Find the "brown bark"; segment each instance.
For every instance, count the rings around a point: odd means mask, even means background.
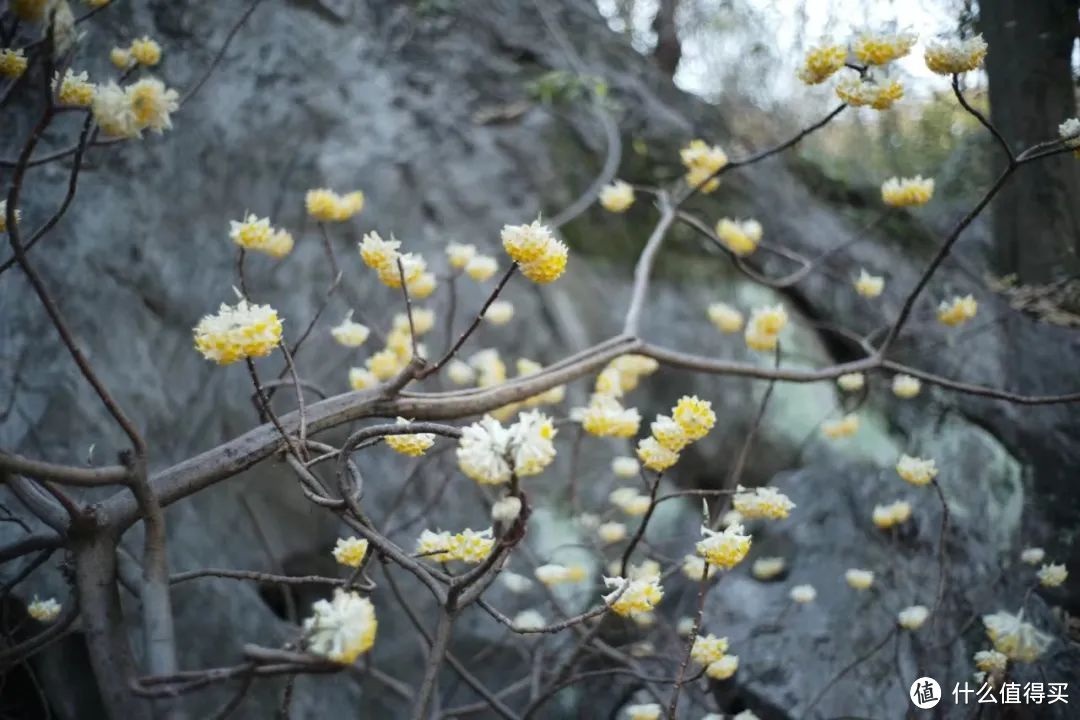
[[[1078,28],[1078,0],[981,0],[979,26],[990,48],[986,63],[989,80],[991,120],[1015,150],[1055,137],[1059,122],[1076,115],[1076,91],[1072,80],[1071,55]],[[1069,154],[1019,169],[1017,176],[992,204],[997,269],[1001,274],[1016,273],[1022,283],[1040,283],[1075,275],[1080,268],[1080,163]]]
[[[678,36],[676,21],[676,16],[679,0],[660,0],[658,8],[651,27],[657,35],[657,41],[653,56],[655,61],[662,71],[670,77],[674,76],[680,62],[682,53],[681,41]]]

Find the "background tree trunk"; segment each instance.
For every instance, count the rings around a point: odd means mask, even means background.
[[[992,121],[1016,149],[1056,136],[1059,122],[1076,115],[1075,89],[1072,77],[1071,56],[1078,29],[1078,0],[981,0],[979,26],[991,49],[987,58]],[[1078,274],[1080,243],[1080,165],[1070,154],[1022,169],[992,206],[997,268],[1000,273],[1016,273],[1023,283],[1040,283]]]
[[[676,16],[679,0],[660,0],[652,26],[657,35],[657,42],[654,52],[654,59],[662,71],[669,77],[674,76],[681,58],[682,52],[681,42],[678,36],[676,21]]]

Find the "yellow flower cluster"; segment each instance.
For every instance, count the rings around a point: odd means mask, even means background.
[[[760,487],[750,490],[739,485],[732,501],[732,507],[746,519],[783,519],[788,517],[790,513],[796,506],[787,496],[774,488],[768,487]]]
[[[935,459],[924,459],[902,454],[896,466],[896,471],[902,479],[913,485],[923,486],[931,482],[938,474]]]
[[[999,674],[1004,672],[1007,666],[1008,660],[1007,656],[995,650],[985,650],[974,653],[974,658],[975,664],[977,669],[983,672],[994,674]]]
[[[924,178],[920,175],[909,178],[892,177],[883,182],[881,189],[881,196],[884,203],[892,207],[905,207],[926,205],[932,197],[936,186],[933,178]]]
[[[844,102],[853,106],[868,106],[874,109],[883,110],[891,108],[895,102],[903,97],[904,91],[902,86],[897,80],[874,82],[858,77],[849,77],[840,81],[835,88],[837,96]]]
[[[515,310],[514,306],[510,301],[496,300],[489,305],[487,310],[484,314],[484,319],[492,325],[497,326],[501,326],[507,324],[513,318]]]
[[[383,440],[393,450],[401,454],[414,457],[421,456],[434,445],[435,438],[434,434],[428,433],[415,433],[411,434],[385,435]],[[399,426],[411,424],[409,420],[399,417],[395,423]]]
[[[857,415],[850,413],[841,418],[827,422],[822,425],[822,432],[828,439],[839,439],[849,437],[857,433],[859,426],[859,419]]]
[[[742,525],[738,523],[733,523],[720,532],[714,531],[705,526],[701,526],[701,532],[704,537],[696,545],[696,551],[708,563],[724,569],[729,569],[741,562],[749,551],[751,544],[751,537],[745,533]]]
[[[242,359],[268,356],[280,342],[282,335],[282,323],[274,309],[267,305],[250,305],[246,299],[241,299],[236,306],[221,304],[218,314],[204,316],[194,329],[195,348],[207,359],[221,365],[227,365]]]
[[[168,88],[158,79],[149,77],[141,79],[126,87],[122,87],[114,82],[96,88],[91,107],[94,120],[105,134],[113,137],[128,138],[140,137],[143,130],[149,129],[160,134],[172,127],[171,114],[179,109],[179,95],[176,90]]]
[[[780,575],[786,568],[786,561],[781,557],[765,557],[755,560],[751,567],[751,575],[756,579],[760,581],[768,581],[773,579]]]
[[[730,334],[739,332],[743,328],[744,318],[743,313],[730,305],[720,302],[710,304],[707,310],[708,318],[719,331],[725,333]]]
[[[1044,564],[1037,573],[1038,582],[1044,587],[1057,587],[1063,584],[1068,576],[1068,572],[1066,568],[1063,564]]]
[[[867,590],[873,585],[874,579],[874,572],[861,569],[848,569],[845,574],[845,579],[848,585],[854,589],[859,590]]]
[[[704,140],[696,139],[680,150],[680,158],[687,171],[684,179],[690,187],[699,189],[702,193],[712,193],[719,185],[719,180],[715,175],[728,164],[728,157],[720,146],[709,146]]]
[[[709,664],[706,668],[706,676],[713,680],[726,680],[733,676],[737,671],[739,663],[739,658],[735,655],[724,655],[723,657]]]
[[[728,638],[709,635],[698,635],[695,639],[691,649],[691,659],[700,665],[706,666],[720,659],[726,654],[729,647]]]
[[[0,76],[12,79],[20,77],[27,70],[28,62],[22,49],[4,48],[0,50]]]
[[[332,553],[335,560],[340,564],[349,567],[357,568],[361,565],[367,553],[369,546],[368,540],[355,537],[338,538]]]
[[[788,323],[788,316],[782,304],[771,307],[767,306],[755,308],[752,312],[744,334],[746,344],[751,349],[764,352],[776,350],[780,333]]]
[[[457,560],[471,564],[476,564],[487,558],[495,544],[491,528],[479,532],[468,529],[454,535],[447,531],[435,532],[425,529],[417,540],[416,554],[440,562]]]
[[[976,35],[970,38],[963,40],[933,41],[927,44],[924,56],[927,67],[935,73],[943,75],[958,74],[976,69],[982,64],[989,48],[981,35]]]
[[[451,242],[447,244],[445,251],[447,256],[449,266],[455,270],[463,270],[476,255],[477,253],[475,245]]]
[[[911,517],[912,511],[911,505],[905,501],[899,500],[888,504],[875,506],[872,516],[873,523],[878,528],[884,530],[891,528],[904,523]]]
[[[437,284],[434,273],[428,272],[425,260],[419,255],[412,253],[399,253],[401,242],[395,239],[385,240],[378,233],[373,231],[364,235],[359,246],[359,252],[364,263],[377,272],[380,281],[388,287],[397,289],[401,287],[402,278],[411,297],[415,299],[425,299],[433,292]]]
[[[899,374],[893,377],[892,386],[892,391],[896,397],[903,399],[910,399],[915,397],[921,392],[921,383],[917,378],[904,374]]]
[[[867,273],[865,269],[861,269],[860,274],[854,283],[855,290],[861,296],[870,299],[878,297],[883,292],[884,286],[884,278],[881,276],[874,276]]]
[[[627,536],[627,529],[625,524],[617,522],[607,522],[598,526],[596,530],[598,538],[605,544],[613,544],[624,540]]]
[[[145,36],[132,42],[128,51],[132,59],[139,64],[148,67],[156,66],[161,60],[162,54],[162,50],[159,44],[149,36]]]
[[[806,604],[812,602],[816,599],[816,589],[811,585],[807,584],[803,584],[792,587],[788,595],[792,601],[799,604]]]
[[[337,589],[332,600],[320,600],[313,605],[313,615],[304,621],[304,630],[307,648],[313,653],[340,664],[350,664],[374,645],[378,625],[373,604],[356,593]]]
[[[670,416],[659,415],[651,425],[651,436],[638,442],[637,455],[644,467],[660,472],[672,466],[678,461],[681,450],[688,444],[704,437],[715,426],[716,416],[711,407],[711,402],[702,400],[696,396],[683,396],[672,409]]]
[[[611,468],[613,473],[619,478],[630,478],[637,477],[640,472],[640,464],[635,458],[628,456],[618,456],[612,459]]]
[[[87,72],[76,73],[69,67],[61,78],[57,72],[52,82],[52,89],[56,96],[59,103],[64,105],[84,107],[92,105],[97,86],[89,81]]]
[[[33,600],[27,607],[27,612],[31,618],[39,622],[46,623],[51,623],[58,617],[62,607],[53,597],[42,601],[35,596]]]
[[[762,227],[759,222],[753,219],[743,220],[729,218],[725,217],[718,221],[715,230],[717,236],[730,251],[737,256],[746,256],[753,253],[760,242],[763,232]]]
[[[1038,547],[1027,547],[1021,552],[1020,556],[1021,562],[1030,565],[1037,565],[1042,562],[1045,557],[1045,549]]]
[[[620,577],[604,577],[605,586],[615,589],[603,598],[605,603],[609,604],[613,612],[621,616],[630,617],[642,613],[650,612],[661,600],[663,596],[663,591],[658,578],[654,577],[643,579],[632,580]]]
[[[588,576],[586,568],[580,565],[563,566],[558,564],[547,564],[537,567],[534,574],[541,583],[550,587],[562,584],[584,581]]]
[[[1001,611],[982,617],[987,635],[993,645],[994,649],[1003,654],[1010,660],[1029,663],[1034,662],[1042,655],[1053,639],[1023,620],[1023,611],[1018,616]]]
[[[848,55],[847,47],[827,43],[811,48],[808,52],[801,67],[797,71],[797,77],[803,82],[809,85],[816,85],[825,81],[844,66]]]
[[[863,389],[865,385],[865,376],[860,372],[842,374],[837,379],[838,386],[845,392],[857,392]]]
[[[496,272],[498,267],[495,258],[485,255],[475,255],[466,264],[464,270],[469,277],[478,282],[483,282],[491,278]]]
[[[927,607],[920,605],[913,605],[900,610],[897,616],[897,622],[901,628],[911,631],[917,630],[924,624],[930,613]]]
[[[370,331],[368,327],[351,319],[353,312],[351,309],[342,322],[330,330],[333,339],[341,345],[347,347],[358,347],[364,343],[370,335]]]
[[[970,320],[976,316],[978,304],[971,294],[963,297],[955,297],[947,301],[942,301],[938,308],[937,316],[941,323],[951,327],[960,325]]]
[[[611,184],[606,186],[600,191],[599,198],[601,205],[607,210],[614,213],[621,213],[626,211],[634,202],[634,191],[631,185],[621,180],[617,180]]]
[[[568,250],[565,244],[555,238],[548,227],[544,225],[538,219],[530,224],[517,226],[505,225],[501,232],[501,238],[504,249],[513,260],[519,264],[522,274],[531,281],[540,284],[550,283],[562,275],[565,270],[568,256]]]
[[[612,491],[609,496],[610,503],[628,515],[633,516],[640,516],[645,514],[651,505],[651,500],[649,496],[641,493],[634,489],[629,487],[620,487]]]
[[[328,188],[317,188],[306,191],[305,200],[305,208],[310,217],[320,222],[342,222],[350,219],[362,211],[365,200],[363,192],[359,191],[353,191],[342,195]]]
[[[656,703],[646,703],[642,704],[637,704],[626,706],[626,716],[627,720],[659,720],[662,710],[661,706]]]
[[[918,38],[916,34],[908,32],[896,33],[866,32],[861,34],[853,43],[853,51],[859,61],[867,65],[883,65],[908,55]]]
[[[262,252],[279,259],[287,255],[293,249],[294,243],[293,236],[287,230],[271,228],[269,218],[259,218],[254,214],[249,214],[243,221],[230,221],[230,238],[239,246],[247,250]]]
[[[0,233],[7,232],[7,200],[0,200]],[[21,210],[16,209],[14,213],[14,221],[17,226],[21,221]]]

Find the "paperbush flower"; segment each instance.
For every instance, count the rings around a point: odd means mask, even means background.
[[[0,50],[0,76],[12,79],[20,77],[27,70],[28,62],[22,49],[4,48]]]
[[[547,284],[559,278],[565,270],[568,257],[568,247],[560,241],[554,240],[546,252],[535,260],[521,265],[519,270],[526,278],[537,284]]]
[[[938,309],[938,318],[941,323],[950,326],[958,326],[974,318],[977,312],[977,302],[971,294],[963,297],[958,296],[946,301],[942,301]]]
[[[803,584],[792,587],[788,595],[792,601],[799,604],[806,604],[812,602],[816,599],[816,589],[811,585],[807,584]]]
[[[846,392],[857,392],[863,389],[865,382],[865,376],[859,372],[842,374],[837,379],[837,383],[840,388]]]
[[[709,146],[704,140],[696,139],[680,150],[680,157],[682,162],[687,169],[686,182],[691,188],[697,188],[704,193],[712,193],[719,185],[719,178],[712,177],[728,164],[728,158],[725,152],[718,146]]]
[[[378,279],[388,287],[396,289],[401,288],[403,277],[407,286],[417,281],[426,272],[426,262],[422,257],[414,253],[400,253],[388,263],[377,268]]]
[[[373,231],[364,235],[359,246],[359,252],[364,263],[369,267],[376,270],[395,263],[401,243],[395,239],[385,240],[377,232]],[[330,192],[323,190],[308,191],[307,200],[308,212],[316,217],[315,212],[321,213],[321,201],[316,202],[317,210],[313,210],[312,203],[313,194],[320,194]]]
[[[597,534],[600,540],[606,544],[611,544],[619,542],[623,540],[627,537],[627,529],[625,524],[616,522],[608,522],[600,525],[597,529]]]
[[[634,408],[625,408],[613,396],[597,393],[591,397],[589,405],[582,410],[581,415],[582,428],[589,434],[600,437],[621,437],[626,438],[633,437],[638,431],[641,419],[638,411]]]
[[[803,82],[809,85],[816,85],[825,81],[839,70],[844,67],[848,53],[847,48],[841,45],[827,43],[810,48],[803,63],[796,73],[798,78]]]
[[[468,261],[465,267],[465,272],[474,280],[478,282],[483,282],[491,278],[497,270],[497,265],[496,260],[492,257],[484,255],[477,255]]]
[[[707,313],[710,320],[719,331],[730,334],[738,332],[742,329],[744,321],[744,316],[740,311],[725,303],[714,303],[709,305]]]
[[[1068,147],[1074,148],[1074,155],[1080,158],[1080,119],[1076,118],[1069,118],[1060,124],[1058,130],[1061,138]]]
[[[765,518],[770,519],[782,519],[788,517],[790,513],[796,506],[786,495],[771,487],[760,487],[750,490],[739,485],[733,498],[731,506],[745,519]]]
[[[367,553],[369,545],[368,540],[355,537],[338,538],[332,553],[334,558],[339,564],[355,568],[359,567],[362,563]]]
[[[434,532],[425,528],[417,539],[416,550],[416,555],[430,559],[437,562],[447,562],[454,559],[451,552],[451,534],[447,531]]]
[[[618,577],[604,577],[605,586],[614,590],[604,597],[605,603],[609,604],[612,611],[621,616],[628,617],[651,611],[661,600],[663,596],[663,590],[657,578],[634,580]]]
[[[755,308],[746,327],[745,340],[748,347],[758,351],[770,351],[775,350],[779,339],[779,334],[787,324],[789,318],[783,305],[770,306]]]
[[[476,372],[469,364],[454,358],[446,367],[448,377],[455,385],[465,385],[473,383],[476,377]]]
[[[733,676],[737,671],[739,663],[738,656],[732,655],[726,655],[710,664],[706,668],[706,676],[714,680],[726,680]]]
[[[1002,611],[986,615],[982,618],[987,635],[996,650],[1004,655],[1010,660],[1029,663],[1034,662],[1043,654],[1052,641],[1051,637],[1041,632],[1023,620],[1023,613],[1016,615]]]
[[[409,456],[421,456],[434,445],[435,435],[430,433],[416,433],[411,434],[385,435],[384,442],[392,449],[401,454]],[[410,421],[404,418],[399,417],[396,422],[397,426],[409,425]]]
[[[620,478],[628,478],[637,477],[640,472],[640,464],[635,458],[627,456],[620,456],[613,458],[611,465],[613,474]]]
[[[751,546],[751,537],[745,533],[742,524],[734,523],[720,532],[714,531],[705,526],[701,526],[701,532],[704,538],[696,544],[696,552],[710,564],[725,569],[732,568],[744,559]]]
[[[599,198],[601,205],[607,210],[614,213],[619,213],[624,212],[634,203],[634,191],[631,185],[621,180],[617,180],[611,184],[606,186],[600,191]]]
[[[179,109],[179,95],[176,90],[168,89],[159,79],[148,77],[137,81],[125,89],[135,120],[137,130],[149,129],[159,134],[172,128],[170,115]]]
[[[536,610],[532,609],[528,609],[520,612],[514,617],[512,622],[515,628],[519,630],[537,630],[546,626],[546,621],[542,614]]]
[[[491,514],[493,521],[505,525],[509,525],[515,521],[520,514],[522,506],[521,498],[514,496],[506,496],[493,503]]]
[[[230,238],[240,247],[251,250],[260,250],[266,245],[273,233],[269,218],[258,218],[255,214],[251,214],[241,221],[230,221]]]
[[[929,609],[921,605],[913,605],[900,610],[897,616],[898,624],[904,629],[913,631],[919,629],[925,622],[929,614]]]
[[[876,298],[881,294],[884,288],[884,278],[881,276],[874,276],[869,274],[863,269],[854,284],[857,293],[861,296],[868,298]]]
[[[873,511],[872,519],[876,527],[883,530],[891,528],[904,523],[910,518],[912,511],[911,505],[905,501],[900,500],[888,504],[880,505],[876,505]]]
[[[410,324],[409,314],[405,313],[399,313],[395,314],[392,320],[392,330],[400,332],[409,333],[414,330],[417,336],[423,335],[433,329],[435,322],[435,312],[428,308],[413,308],[411,314],[412,320]]]
[[[379,378],[369,370],[365,368],[354,367],[349,369],[349,381],[350,387],[354,390],[364,390],[373,387],[379,383]]]
[[[964,40],[957,39],[940,41],[932,41],[927,44],[924,56],[927,67],[932,71],[938,74],[947,75],[957,74],[973,70],[979,67],[983,62],[988,50],[987,44],[980,34]]]
[[[1037,565],[1042,562],[1045,556],[1045,552],[1043,548],[1035,547],[1029,547],[1022,550],[1020,557],[1022,562],[1031,565]]]
[[[499,579],[508,590],[516,594],[522,594],[529,591],[533,585],[533,581],[522,575],[504,569],[499,575]]]
[[[583,580],[587,577],[587,573],[583,567],[579,566],[571,566],[569,567],[557,564],[546,564],[537,567],[534,573],[537,579],[546,586],[552,586],[574,582],[579,582]]]
[[[85,107],[92,104],[96,89],[95,85],[88,80],[88,73],[84,72],[76,73],[69,67],[62,78],[57,73],[52,82],[52,88],[60,104]]]
[[[988,673],[1003,673],[1007,666],[1008,660],[1007,656],[1002,653],[995,650],[985,650],[974,653],[974,659],[976,667],[981,671]]]
[[[854,589],[859,590],[864,590],[868,589],[873,585],[874,579],[874,572],[861,569],[848,569],[845,574],[845,579],[848,585]]]
[[[651,505],[651,500],[649,496],[640,493],[633,488],[625,487],[615,489],[609,497],[610,502],[628,515],[633,516],[640,516],[646,513]]]
[[[727,637],[718,637],[712,634],[697,635],[691,648],[690,658],[696,663],[704,666],[719,660],[726,654],[729,647],[729,643]]]
[[[1046,564],[1041,567],[1037,574],[1038,582],[1044,587],[1057,587],[1063,584],[1068,576],[1067,568],[1062,564]]]
[[[341,345],[347,347],[358,347],[364,343],[370,335],[370,331],[368,327],[360,323],[351,320],[352,315],[352,311],[350,310],[343,321],[338,325],[332,328],[330,332],[335,341]]]
[[[857,433],[859,426],[859,419],[857,415],[849,413],[841,418],[827,422],[822,424],[822,432],[828,439],[839,439],[852,436]]]
[[[494,325],[499,326],[504,325],[510,321],[514,315],[514,307],[512,303],[507,301],[496,300],[491,303],[484,315],[485,320]]]
[[[853,106],[868,106],[878,110],[890,109],[896,101],[902,98],[904,93],[902,85],[897,80],[874,82],[858,77],[850,77],[842,79],[836,86],[836,94],[844,102]]]
[[[908,207],[925,205],[932,198],[935,187],[935,182],[933,178],[923,178],[921,175],[909,178],[892,177],[884,181],[881,187],[881,196],[884,203],[892,207]]]
[[[414,299],[421,300],[428,298],[433,293],[437,286],[437,279],[434,273],[427,271],[423,271],[413,279],[408,281],[406,285],[410,296]]]
[[[351,664],[362,654],[370,649],[374,643],[378,626],[373,603],[359,594],[336,589],[332,600],[320,600],[313,605],[311,617],[305,619],[303,626],[308,650],[339,664]]]
[[[49,598],[44,600],[40,600],[35,596],[33,600],[27,607],[27,613],[35,620],[42,623],[50,623],[55,621],[63,607],[53,598]]]
[[[904,454],[900,458],[895,469],[901,478],[913,485],[920,486],[926,485],[938,475],[935,459],[923,459]]]
[[[688,554],[684,556],[681,568],[682,573],[691,580],[697,581],[701,581],[705,573],[705,579],[710,579],[715,575],[719,568],[716,566],[708,563],[702,556]]]
[[[529,476],[541,473],[554,458],[556,451],[552,442],[556,432],[550,418],[537,411],[521,413],[520,420],[509,428],[505,428],[491,416],[486,416],[479,421],[462,429],[462,435],[456,452],[460,469],[464,474],[480,484],[501,484],[509,481],[511,474],[516,472],[520,476]]]
[[[780,557],[767,557],[755,560],[751,567],[751,573],[754,578],[761,581],[767,581],[775,578],[783,572],[786,566],[785,560]]]
[[[452,242],[447,244],[446,253],[450,267],[456,270],[462,270],[477,253],[475,245],[469,244],[456,243]]]
[[[132,42],[129,51],[133,59],[141,65],[151,67],[155,66],[160,62],[162,54],[162,50],[159,44],[148,36],[145,36]]]
[[[921,390],[921,383],[917,378],[904,374],[899,374],[893,377],[892,386],[892,391],[895,396],[904,399],[911,399],[918,395]]]
[[[403,365],[397,353],[392,350],[387,348],[374,353],[366,362],[366,367],[378,381],[385,381],[391,379],[402,369]]]
[[[650,375],[658,369],[659,364],[655,359],[639,354],[620,355],[609,363],[608,367],[618,372],[619,389],[623,392],[629,392],[636,388],[642,377]]]
[[[641,580],[660,579],[662,575],[662,569],[659,563],[651,559],[647,559],[637,565],[628,565],[627,570],[626,577],[631,580]],[[618,560],[611,563],[612,575],[618,575],[618,570],[617,566],[621,564]]]
[[[531,476],[541,473],[553,460],[556,454],[556,450],[552,442],[557,432],[550,418],[536,410],[522,413],[517,422],[509,428],[509,448],[514,465],[514,472],[520,477]]]
[[[762,237],[762,228],[759,222],[753,219],[745,220],[722,218],[717,224],[715,229],[718,237],[731,252],[738,256],[747,256],[755,251]]]
[[[673,466],[679,459],[679,454],[664,447],[653,437],[641,439],[637,446],[637,456],[645,467],[654,471],[661,472]]]
[[[507,377],[506,366],[495,349],[485,349],[474,354],[469,360],[469,364],[478,374],[477,382],[480,387],[488,387],[499,384],[505,381]]]
[[[529,224],[515,226],[511,225],[504,226],[501,232],[501,240],[504,249],[513,261],[522,264],[533,262],[545,255],[556,241],[549,228],[541,223],[539,219]]]
[[[662,709],[660,705],[655,703],[649,703],[647,704],[640,704],[630,705],[626,707],[626,712],[627,720],[659,720]]]
[[[652,436],[665,448],[677,453],[681,451],[690,441],[684,429],[670,417],[659,414],[650,427]]]
[[[909,54],[918,37],[915,33],[908,32],[896,33],[872,32],[864,32],[857,37],[853,44],[853,51],[859,61],[868,65],[883,65],[905,56]]]
[[[451,558],[467,563],[474,564],[484,561],[490,554],[494,546],[493,531],[489,528],[479,532],[468,529],[449,537],[449,553]]]
[[[109,57],[112,64],[118,69],[124,70],[130,67],[134,62],[129,49],[119,47],[115,47],[111,49]]]
[[[204,316],[194,329],[195,348],[207,359],[223,366],[247,358],[263,357],[270,354],[279,343],[282,335],[282,323],[274,309],[267,305],[250,304],[242,298],[235,307],[222,303],[217,314]]]
[[[704,437],[715,425],[716,416],[711,407],[711,402],[702,400],[696,396],[682,396],[672,410],[672,418],[683,430],[690,441],[695,441]]]

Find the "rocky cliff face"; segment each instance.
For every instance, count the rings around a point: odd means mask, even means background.
[[[400,301],[366,275],[353,248],[364,232],[375,228],[433,256],[450,239],[495,249],[500,225],[558,213],[578,196],[601,168],[609,140],[597,115],[584,100],[541,104],[527,88],[548,70],[569,68],[566,54],[530,2],[372,2],[294,0],[257,9],[206,86],[179,113],[168,136],[91,150],[76,204],[34,257],[105,382],[151,440],[151,463],[160,468],[233,437],[257,422],[243,368],[213,368],[191,350],[191,325],[232,294],[234,263],[227,222],[251,210],[293,230],[298,247],[283,263],[252,257],[247,266],[251,295],[278,308],[293,334],[314,314],[331,279],[317,233],[303,213],[303,192],[313,186],[362,187],[368,202],[359,222],[332,231],[355,310],[385,328]],[[922,600],[936,580],[940,508],[931,494],[913,496],[919,521],[909,533],[884,539],[868,523],[872,506],[905,492],[889,468],[901,451],[937,456],[953,517],[945,540],[950,572],[943,632],[962,639],[944,651],[912,638],[837,686],[817,711],[904,717],[908,682],[923,668],[949,686],[971,674],[971,652],[983,647],[980,628],[963,626],[970,614],[1019,606],[1026,580],[999,571],[1027,544],[1045,543],[1055,557],[1075,559],[1080,497],[1073,490],[1080,422],[1069,407],[1024,408],[932,390],[905,404],[893,400],[877,376],[858,437],[836,445],[819,439],[818,424],[840,401],[831,385],[778,385],[744,478],[750,484],[776,480],[801,507],[792,520],[759,531],[754,555],[785,555],[791,568],[784,582],[758,583],[743,568],[722,581],[708,598],[708,628],[743,640],[744,670],[715,693],[725,711],[751,707],[763,718],[800,717],[814,685],[849,663],[889,617],[844,591],[843,569],[896,560],[885,609]],[[813,327],[816,319],[835,319],[865,333],[892,316],[950,210],[927,222],[904,216],[878,230],[782,298],[749,284],[680,228],[666,249],[642,333],[668,346],[724,357],[747,357],[740,341],[714,334],[703,313],[714,299],[748,306],[781,299],[801,311],[788,362],[810,366],[848,357],[854,349]],[[124,442],[74,369],[23,278],[14,270],[0,277],[0,446],[61,462],[109,461]],[[269,462],[168,509],[171,568],[264,568],[290,573],[335,572],[328,551],[341,528],[306,501],[285,469]],[[631,259],[651,227],[654,211],[643,201],[624,217],[593,210],[563,228],[575,251],[565,281],[539,292],[520,283],[508,291],[520,318],[507,330],[482,330],[476,343],[546,363],[617,330],[629,292]],[[606,28],[587,2],[546,2],[590,74],[605,79],[623,143],[622,175],[647,184],[676,173],[677,147],[696,135],[716,138],[738,157],[741,143],[724,131],[723,111],[680,94]],[[1073,390],[1077,335],[1020,317],[983,291],[979,318],[1003,317],[973,333],[947,336],[926,324],[899,345],[901,358],[953,377],[1034,393]],[[840,204],[830,183],[785,157],[733,173],[715,197],[698,205],[707,221],[722,212],[760,217],[770,238],[811,255],[859,236],[873,200],[852,190]],[[271,645],[289,640],[316,593],[283,599],[278,590],[225,580],[196,580],[175,587],[174,602],[184,669],[235,663],[245,640]],[[231,3],[119,3],[87,24],[78,66],[102,77],[112,43],[149,32],[166,48],[161,74],[179,88],[198,78],[242,8]],[[454,460],[444,451],[414,466],[376,452],[365,458],[366,503],[375,514],[391,512],[400,539],[429,526],[482,526],[488,523],[472,494],[444,491]],[[671,480],[681,486],[717,486],[726,476],[765,388],[761,384],[664,370],[634,400],[647,418],[690,390],[712,399],[720,414],[719,430]],[[400,701],[368,673],[299,679],[292,717],[399,716]],[[34,661],[52,708],[60,718],[97,717],[96,702],[77,634]],[[498,627],[478,616],[462,626],[453,646],[462,658],[482,649],[491,655],[475,671],[497,688],[529,672]],[[375,666],[411,683],[420,653],[407,621],[376,597],[381,619]],[[578,532],[565,499],[551,492],[529,538],[537,557],[564,559]],[[347,390],[346,371],[360,359],[331,344],[324,332],[297,359],[304,377],[334,393]],[[697,505],[673,503],[649,533],[656,547],[678,557],[696,532]],[[66,177],[62,162],[31,172],[23,212],[31,226],[57,202]],[[550,717],[607,716],[629,695],[614,684],[603,693],[566,693],[549,710]],[[604,469],[616,447],[593,441],[583,449],[581,497],[600,506],[612,484]],[[1054,673],[1079,666],[1061,625],[1036,595],[1028,604],[1041,626],[1055,632]],[[853,296],[846,281],[862,266],[887,274],[888,290],[875,307]],[[270,717],[278,706],[282,683],[261,680],[243,706],[242,717]],[[19,588],[19,595],[66,594],[58,556]],[[818,585],[819,603],[776,620],[795,581]],[[13,157],[31,117],[8,110],[1,157]],[[960,244],[965,267],[981,267],[986,232],[978,225]],[[942,294],[982,287],[954,264],[935,283]],[[204,717],[228,695],[211,690],[192,700],[193,717]],[[662,610],[673,621],[693,603],[689,588]],[[483,290],[463,284],[458,308],[478,308]],[[326,314],[335,323],[350,307],[341,293]],[[1047,599],[1076,610],[1076,595],[1067,589]],[[510,612],[518,600],[496,589],[492,602]],[[138,527],[123,544],[139,557]],[[6,522],[0,530],[5,543],[22,531]],[[589,385],[572,386],[570,400],[581,402]],[[415,472],[418,481],[402,500],[403,481]],[[550,484],[569,470],[561,458]],[[475,700],[462,688],[451,704]],[[566,598],[583,607],[594,595]]]

